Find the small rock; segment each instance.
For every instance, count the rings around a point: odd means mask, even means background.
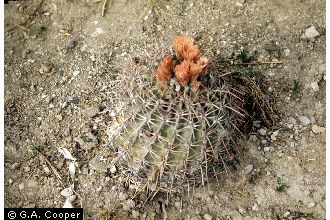
[[[100,110],[99,106],[95,105],[93,106],[91,106],[86,109],[85,109],[84,113],[85,117],[89,118],[93,118],[94,117],[98,114]]]
[[[70,49],[73,49],[78,43],[78,39],[75,37],[74,37],[70,39],[67,46],[69,50]]]
[[[63,120],[63,116],[61,115],[55,115],[55,117],[58,121],[62,121]]]
[[[263,129],[259,129],[259,133],[263,136],[265,136],[267,134],[267,130]]]
[[[287,128],[292,129],[294,127],[293,124],[289,123],[286,124]]]
[[[204,214],[203,217],[205,220],[212,220],[213,219],[211,215],[207,214]]]
[[[310,86],[314,92],[318,92],[319,90],[319,86],[317,82],[312,82],[311,81]]]
[[[15,162],[15,163],[11,165],[11,169],[15,170],[19,168],[20,166],[21,165],[17,162]]]
[[[95,55],[96,54],[92,54],[91,53],[90,58],[92,61],[93,62],[96,60]]]
[[[319,32],[316,30],[315,26],[312,26],[308,27],[305,31],[305,36],[308,38],[314,38],[320,36]]]
[[[18,185],[19,190],[23,190],[24,188],[24,183],[22,183]]]
[[[129,211],[131,209],[135,207],[135,203],[132,199],[128,199],[130,200],[126,201],[123,207],[123,208],[125,211]]]
[[[315,134],[324,133],[325,132],[325,128],[324,127],[320,127],[320,126],[314,124],[313,126],[312,124],[312,132]]]
[[[243,215],[244,214],[246,213],[246,209],[242,207],[239,207],[238,210],[239,213]]]
[[[44,172],[47,174],[51,173],[50,170],[47,165],[44,165],[43,168]]]
[[[138,218],[140,213],[138,211],[132,210],[132,215],[134,219]]]
[[[283,215],[284,218],[288,217],[291,213],[288,211],[286,211]]]
[[[260,142],[261,145],[263,146],[267,146],[268,144],[268,140],[266,139],[262,139]]]
[[[174,206],[179,210],[181,210],[181,202],[178,202],[178,201],[174,203]]]
[[[80,51],[83,52],[86,50],[87,45],[86,44],[80,47]]]
[[[264,152],[269,152],[271,149],[271,147],[265,147],[263,148]]]
[[[276,141],[277,140],[276,136],[277,136],[279,131],[276,131],[272,133],[271,136],[271,140]]]
[[[72,76],[76,76],[80,74],[80,71],[78,70],[73,70],[72,74],[74,75]]]
[[[286,48],[286,50],[285,48],[283,52],[284,56],[287,56],[285,57],[289,56],[290,52],[290,49]]]
[[[250,164],[246,166],[245,169],[245,174],[247,174],[251,173],[253,169],[253,165],[251,164]]]
[[[12,179],[8,179],[8,183],[11,185],[13,182],[13,180]]]
[[[257,211],[258,209],[258,204],[257,203],[253,203],[252,209],[253,211]]]
[[[111,166],[110,169],[110,173],[114,174],[115,172],[116,174],[117,168],[116,170],[116,166]]]
[[[313,202],[309,203],[308,206],[307,204],[308,208],[313,208],[316,204]]]
[[[243,5],[241,2],[237,2],[236,5],[240,7],[244,6]]]
[[[120,201],[123,201],[127,199],[128,197],[129,196],[125,193],[124,192],[120,192],[118,197]]]
[[[301,123],[305,126],[309,125],[310,123],[310,119],[306,116],[299,116],[298,118]]]
[[[164,31],[164,27],[162,25],[158,25],[156,26],[157,28],[158,33],[159,32],[163,32]]]
[[[73,195],[73,192],[71,188],[66,188],[62,190],[60,194],[64,197],[69,197]]]

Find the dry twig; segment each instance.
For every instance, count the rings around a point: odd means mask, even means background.
[[[254,65],[269,64],[281,64],[284,62],[280,61],[271,61],[267,62],[255,62],[241,63],[236,63],[233,65]]]
[[[102,10],[101,16],[104,17],[105,12],[105,8],[107,4],[107,0],[104,0]]]

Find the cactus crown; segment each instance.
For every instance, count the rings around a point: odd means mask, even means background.
[[[118,155],[118,165],[122,166],[130,183],[138,183],[147,184],[148,188],[154,190],[177,191],[193,184],[205,184],[209,178],[224,170],[228,161],[230,161],[236,150],[235,137],[237,122],[242,116],[239,106],[240,101],[238,95],[222,75],[222,69],[215,72],[207,70],[208,59],[202,56],[199,49],[189,37],[178,36],[173,39],[173,45],[176,55],[172,57],[167,55],[163,58],[161,63],[155,72],[155,80],[151,81],[137,75],[126,78],[121,86],[123,87],[117,105],[117,116],[108,130],[109,140],[112,147]]]

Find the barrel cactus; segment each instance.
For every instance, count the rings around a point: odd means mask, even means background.
[[[107,130],[110,145],[116,156],[115,164],[121,167],[130,183],[137,183],[154,191],[163,190],[168,192],[184,189],[195,184],[205,184],[209,178],[224,170],[227,163],[235,153],[237,144],[235,137],[238,131],[238,125],[243,116],[239,94],[231,85],[227,73],[220,69],[213,68],[206,57],[201,56],[200,49],[189,37],[178,36],[173,39],[173,48],[176,54],[172,56],[166,55],[157,69],[150,75],[136,74],[128,74],[120,80],[118,91],[114,100],[114,119]]]

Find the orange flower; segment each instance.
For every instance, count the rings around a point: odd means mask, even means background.
[[[199,81],[195,81],[191,83],[191,87],[194,88],[198,89],[201,85],[201,82]]]
[[[190,38],[183,36],[176,36],[173,40],[173,47],[178,57],[188,60],[195,60],[199,57],[200,53],[198,46],[194,45],[193,40]]]
[[[208,59],[204,57],[202,57],[196,62],[198,63],[193,63],[191,66],[190,70],[191,74],[191,78],[193,79],[197,79],[197,78],[206,66],[208,62]]]
[[[167,68],[167,69],[171,71],[172,67],[172,57],[168,55],[164,57],[162,61],[162,65]]]
[[[169,56],[165,56],[162,61],[161,65],[157,68],[156,73],[156,80],[159,82],[164,82],[168,81],[171,77],[172,73],[172,58]]]
[[[190,72],[191,62],[186,60],[184,60],[181,64],[177,65],[174,70],[176,79],[178,83],[182,85],[186,85],[188,82],[190,78]]]

